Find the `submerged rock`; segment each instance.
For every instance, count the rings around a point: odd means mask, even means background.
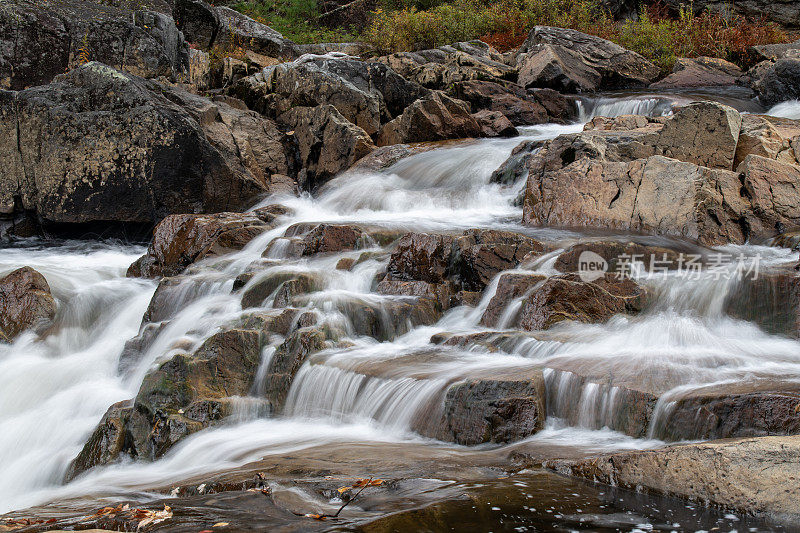
[[[800,459],[800,437],[767,437],[678,445],[656,450],[624,452],[581,460],[549,460],[545,465],[564,474],[570,474],[616,486],[639,490],[644,489],[713,504],[742,511],[767,513],[774,518],[796,520],[800,517],[800,486],[795,466]]]
[[[54,318],[57,308],[56,302],[51,294],[49,285],[42,274],[30,267],[22,267],[11,272],[0,278],[0,341],[10,342],[23,331],[47,324]]]

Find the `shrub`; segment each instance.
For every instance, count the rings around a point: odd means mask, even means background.
[[[322,27],[317,23],[320,13],[319,7],[316,0],[244,0],[230,7],[280,32],[287,38],[299,43],[332,42],[340,42],[356,40],[356,36],[346,29],[332,30]]]

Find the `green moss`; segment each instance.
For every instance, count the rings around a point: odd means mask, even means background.
[[[278,31],[287,38],[299,44],[331,42],[345,42],[361,40],[353,32],[346,28],[333,30],[323,27],[317,22],[321,13],[316,0],[243,0],[230,7]]]

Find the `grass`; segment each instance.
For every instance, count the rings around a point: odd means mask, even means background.
[[[657,4],[643,9],[637,21],[614,22],[603,9],[599,0],[378,0],[378,9],[372,13],[365,13],[368,23],[363,34],[348,28],[329,29],[319,24],[320,7],[316,0],[243,0],[233,6],[237,10],[279,31],[297,43],[332,42],[364,40],[374,45],[382,53],[432,48],[455,42],[480,38],[504,52],[521,45],[533,25],[548,25],[574,29],[608,39],[641,54],[659,67],[664,75],[671,71],[678,57],[710,56],[728,60],[749,68],[748,48],[754,45],[787,42],[793,39],[775,25],[762,20],[749,20],[742,17],[708,13],[693,15],[691,8],[683,8],[676,16]]]

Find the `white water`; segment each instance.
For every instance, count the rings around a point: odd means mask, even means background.
[[[355,222],[402,230],[437,231],[481,227],[516,229],[547,239],[575,239],[574,232],[520,228],[521,208],[514,206],[525,180],[509,186],[488,183],[490,175],[523,139],[547,139],[581,129],[580,125],[523,128],[523,138],[471,142],[411,156],[383,173],[346,173],[327,184],[317,196],[278,199],[295,212],[279,226],[254,240],[240,253],[195,264],[171,294],[174,312],[150,348],[120,374],[117,367],[124,342],[138,333],[142,316],[155,289],[154,282],[124,278],[125,268],[144,251],[141,247],[75,244],[55,248],[3,250],[0,260],[0,273],[28,264],[45,274],[61,307],[53,332],[41,340],[28,333],[9,346],[0,345],[0,512],[73,496],[106,496],[168,485],[193,476],[223,471],[269,455],[276,456],[331,442],[410,443],[440,446],[415,434],[425,419],[433,419],[447,386],[463,378],[489,375],[493,372],[548,367],[548,392],[558,399],[571,390],[571,402],[553,403],[553,420],[528,442],[587,447],[600,451],[658,446],[661,441],[632,438],[612,430],[619,385],[653,375],[653,383],[644,383],[663,395],[678,387],[738,379],[800,377],[800,342],[764,333],[755,326],[725,316],[721,301],[735,283],[705,278],[692,283],[667,274],[643,282],[659,295],[657,304],[638,318],[617,317],[603,325],[567,324],[536,336],[525,335],[501,347],[503,352],[434,346],[428,341],[435,332],[480,332],[479,320],[496,288],[496,280],[488,287],[478,308],[454,308],[433,326],[415,328],[385,342],[357,336],[346,309],[354,303],[380,309],[393,299],[370,292],[372,278],[388,261],[385,255],[363,262],[349,272],[334,269],[341,256],[358,257],[362,251],[330,257],[287,259],[286,229],[296,222]],[[291,388],[284,419],[247,419],[261,416],[259,409],[242,409],[234,420],[189,437],[155,463],[132,463],[96,468],[67,485],[60,484],[65,470],[110,404],[134,397],[147,370],[176,352],[195,349],[203,340],[243,313],[238,294],[231,294],[232,280],[255,262],[262,265],[258,277],[288,272],[314,273],[321,286],[303,302],[328,327],[345,332],[354,345],[317,354],[301,368]],[[635,112],[662,114],[669,111],[661,100],[601,101],[585,112],[613,115]],[[614,375],[614,384],[572,383],[568,368],[587,374]],[[525,267],[550,275],[555,255]],[[779,251],[769,250],[773,263],[790,259]],[[269,347],[263,355],[262,372],[273,353]]]
[[[778,117],[800,120],[800,100],[794,100],[781,103],[776,105],[769,110],[766,114]]]

